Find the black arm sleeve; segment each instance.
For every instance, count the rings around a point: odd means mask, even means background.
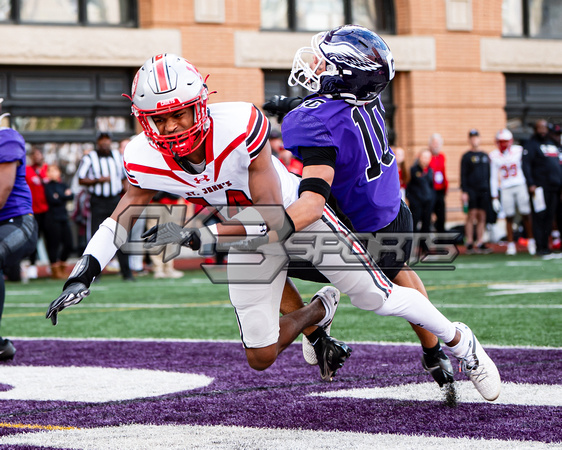
[[[534,156],[533,151],[534,153],[534,148],[527,144],[526,144],[523,151],[522,160],[522,167],[525,177],[528,188],[529,187],[537,184],[533,177],[532,170],[532,164]]]
[[[461,184],[460,182],[462,192],[468,192],[469,187],[468,184],[469,165],[470,161],[468,154],[464,154],[461,160]]]
[[[335,147],[299,147],[298,149],[301,156],[302,156],[303,166],[322,165],[326,165],[335,168],[336,159],[337,155]]]

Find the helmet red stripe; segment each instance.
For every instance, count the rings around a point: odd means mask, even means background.
[[[156,79],[160,92],[164,92],[170,90],[170,85],[169,80],[168,73],[165,62],[166,60],[165,55],[159,55],[155,57],[155,71]]]

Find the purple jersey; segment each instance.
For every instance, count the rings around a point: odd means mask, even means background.
[[[16,177],[13,188],[3,208],[0,209],[0,222],[14,217],[26,214],[32,214],[31,199],[31,194],[27,183],[25,179],[26,166],[25,153],[25,145],[23,137],[15,130],[8,128],[0,128],[0,163],[8,163],[16,161],[20,162],[16,173]]]
[[[395,219],[400,208],[401,199],[398,172],[394,156],[388,144],[384,122],[384,109],[379,98],[363,106],[353,106],[342,100],[336,100],[321,96],[308,98],[298,107],[285,116],[282,127],[284,146],[300,158],[299,147],[334,147],[336,152],[335,173],[331,191],[343,212],[351,221],[357,232],[375,232],[386,226]]]

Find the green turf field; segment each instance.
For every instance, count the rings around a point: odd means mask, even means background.
[[[124,283],[118,275],[106,275],[92,286],[92,294],[79,305],[71,307],[60,314],[58,326],[54,327],[44,317],[48,304],[60,293],[63,283],[47,279],[31,280],[28,284],[6,283],[7,295],[0,335],[14,338],[20,337],[171,338],[212,339],[238,339],[238,329],[225,285],[213,285],[200,270],[187,272],[184,278],[177,280],[154,280],[151,275],[140,278],[134,283]],[[502,254],[461,256],[454,262],[455,270],[427,270],[419,271],[433,302],[450,320],[468,323],[484,344],[550,346],[562,347],[562,259],[544,260],[524,255],[509,257]],[[380,316],[353,308],[345,295],[332,326],[332,335],[347,341],[375,341],[416,342],[415,336],[405,320]],[[309,299],[322,285],[297,280],[296,283],[305,299]]]

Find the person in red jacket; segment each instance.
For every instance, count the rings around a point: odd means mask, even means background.
[[[45,162],[41,148],[34,147],[31,151],[30,156],[30,164],[26,166],[26,181],[30,189],[32,198],[32,208],[34,216],[38,225],[39,235],[45,237],[46,214],[49,208],[45,193],[45,183],[48,182],[47,175],[47,170],[48,166]],[[36,262],[38,254],[36,249],[30,256],[30,265],[27,269],[27,274],[28,278],[37,278],[37,273]]]
[[[270,134],[269,139],[270,144],[272,149],[272,154],[278,158],[288,170],[290,172],[300,176],[302,175],[303,163],[291,153],[291,151],[285,149],[283,144],[282,135],[280,131],[273,129]]]
[[[445,198],[448,186],[448,181],[446,176],[445,161],[445,155],[441,152],[443,144],[443,140],[440,134],[435,133],[430,136],[428,147],[432,154],[432,158],[429,167],[433,170],[435,197],[433,212],[435,215],[435,220],[434,227],[437,232],[445,232],[445,227],[446,212],[445,203]]]

